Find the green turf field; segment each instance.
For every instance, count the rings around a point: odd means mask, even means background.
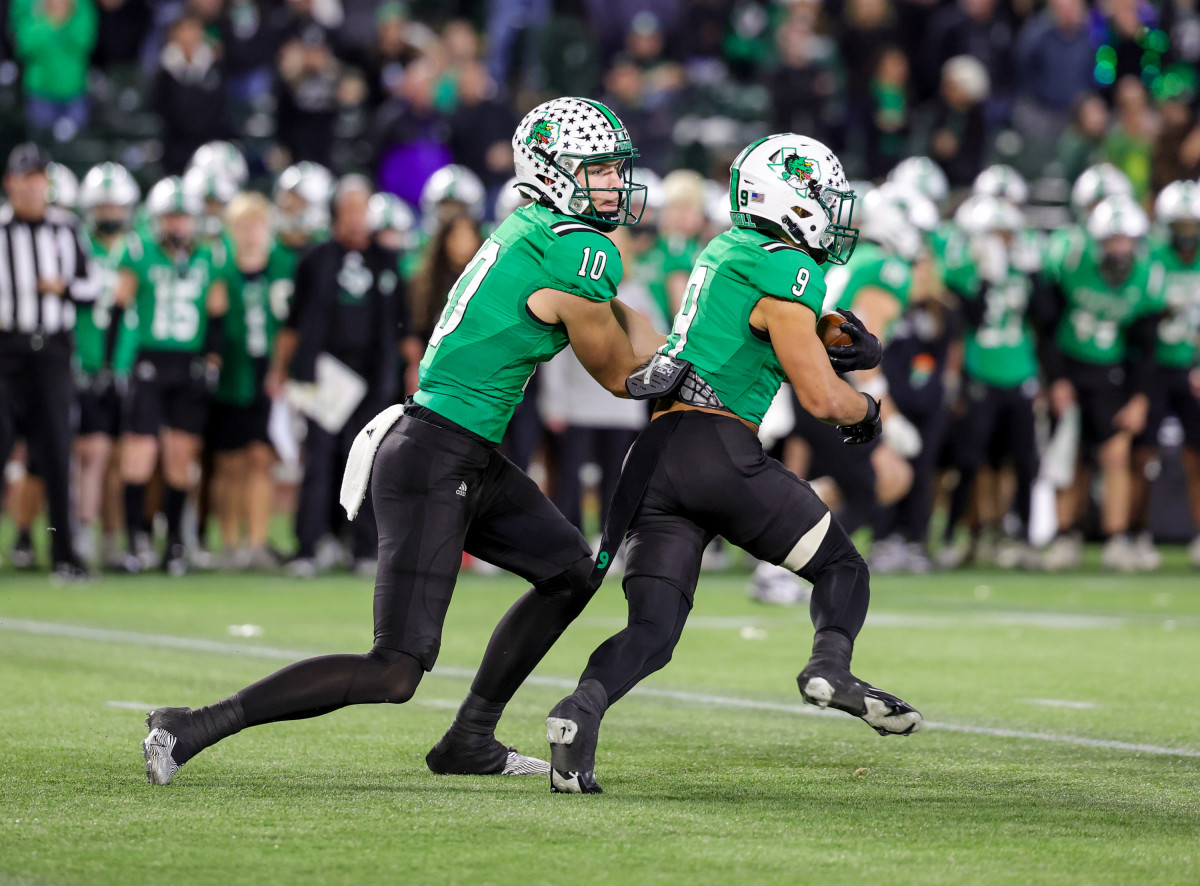
[[[805,709],[793,683],[812,638],[806,610],[764,608],[745,598],[742,575],[705,576],[688,629],[671,665],[610,711],[603,729],[597,770],[604,796],[553,796],[543,779],[433,777],[422,757],[448,723],[492,626],[520,589],[513,580],[465,577],[455,598],[439,665],[410,705],[343,710],[328,717],[249,730],[200,755],[165,789],[146,785],[139,746],[146,706],[203,703],[222,697],[300,654],[365,650],[370,644],[371,585],[345,576],[300,584],[281,577],[192,576],[172,583],[154,575],[57,590],[43,577],[0,572],[0,884],[487,883],[890,883],[1200,883],[1200,737],[1195,696],[1200,675],[1200,579],[1176,561],[1164,575],[1130,578],[1091,573],[1063,577],[977,572],[875,581],[872,617],[859,640],[855,671],[917,705],[930,722],[917,736],[882,738],[854,718]],[[577,676],[590,650],[623,622],[623,601],[616,583],[608,585],[517,696],[501,725],[501,738],[527,751],[544,750],[544,714]],[[233,625],[260,625],[261,637],[233,636]]]

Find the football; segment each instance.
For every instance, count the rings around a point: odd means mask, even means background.
[[[825,347],[844,346],[850,345],[854,342],[849,335],[840,329],[845,320],[843,316],[835,312],[830,312],[822,315],[817,322],[817,333]]]

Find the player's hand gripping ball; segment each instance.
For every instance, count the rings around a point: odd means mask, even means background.
[[[882,344],[850,310],[824,314],[818,321],[817,330],[826,349],[832,367],[838,372],[871,369],[878,365],[882,357]]]

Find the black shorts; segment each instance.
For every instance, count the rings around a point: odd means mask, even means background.
[[[559,575],[592,552],[581,534],[542,493],[534,481],[484,440],[425,409],[410,406],[411,414],[404,415],[381,442],[372,470],[371,494],[378,531],[379,564],[374,595],[375,645],[413,655],[426,670],[432,669],[439,652],[443,626],[464,551],[517,575],[534,585]]]
[[[1129,400],[1131,395],[1125,368],[1120,365],[1109,366],[1089,364],[1065,358],[1066,379],[1072,383],[1080,412],[1080,453],[1089,460],[1096,449],[1115,435],[1118,431],[1114,424],[1115,416]]]
[[[735,418],[697,412],[684,412],[678,417],[678,425],[662,447],[658,462],[634,518],[627,541],[625,578],[652,577],[675,587],[691,602],[698,582],[701,558],[705,546],[717,534],[759,558],[808,576],[815,570],[814,556],[827,534],[844,531],[807,483],[765,454],[757,435]]]
[[[1185,445],[1200,450],[1200,402],[1192,392],[1189,377],[1189,370],[1159,367],[1156,372],[1150,396],[1150,410],[1146,429],[1136,440],[1137,445],[1156,446],[1159,431],[1166,418],[1172,415],[1178,418],[1183,428]]]
[[[164,427],[196,435],[202,434],[206,427],[210,396],[206,383],[202,358],[195,354],[153,352],[139,355],[132,372],[124,419],[124,431],[133,434],[157,436]]]
[[[78,435],[102,434],[115,438],[120,432],[122,411],[121,398],[116,386],[111,380],[106,383],[91,374],[79,374],[76,379],[76,396],[78,407]]]
[[[1036,437],[1034,401],[1037,391],[1036,383],[1009,388],[996,387],[967,376],[963,388],[965,407],[963,415],[955,421],[951,434],[954,467],[973,472],[986,465],[998,468],[1008,461],[1025,463],[1023,457],[1036,450]]]
[[[247,405],[236,405],[214,401],[211,405],[206,440],[212,450],[218,452],[234,451],[242,449],[253,443],[264,443],[270,445],[268,430],[271,408],[271,400],[263,396]]]

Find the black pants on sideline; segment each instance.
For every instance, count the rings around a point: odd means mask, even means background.
[[[967,512],[976,475],[994,452],[1003,452],[1013,466],[1016,482],[1014,508],[1024,527],[1028,530],[1033,485],[1039,471],[1033,398],[1036,391],[1032,388],[1000,388],[969,379],[966,384],[967,410],[952,432],[952,460],[960,475],[959,483],[952,496],[945,537],[949,538]]]
[[[893,507],[884,510],[876,534],[877,539],[894,532],[907,541],[924,545],[928,540],[930,522],[936,498],[936,479],[940,457],[950,422],[948,413],[943,411],[928,416],[909,418],[921,435],[922,445],[921,451],[909,461],[913,471],[912,486],[907,495]]]
[[[323,535],[333,531],[335,525],[332,521],[333,510],[337,505],[336,494],[351,446],[356,435],[384,406],[370,398],[357,408],[339,434],[331,434],[310,419],[307,424],[304,453],[304,472],[300,487],[295,522],[299,557],[313,557],[317,543]],[[353,555],[355,559],[374,559],[377,551],[377,530],[371,499],[368,495],[353,525]]]
[[[70,503],[70,461],[72,434],[71,417],[74,389],[69,341],[48,340],[34,350],[30,336],[0,334],[0,469],[6,463],[13,447],[18,416],[28,436],[26,441],[30,452],[38,453],[38,466],[46,485],[52,559],[55,563],[74,558]]]
[[[639,432],[635,429],[570,426],[558,437],[558,472],[554,503],[567,519],[576,527],[583,531],[582,508],[583,485],[580,478],[580,469],[589,462],[596,464],[602,473],[599,486],[600,512],[600,524],[603,525],[618,480],[625,455]]]

